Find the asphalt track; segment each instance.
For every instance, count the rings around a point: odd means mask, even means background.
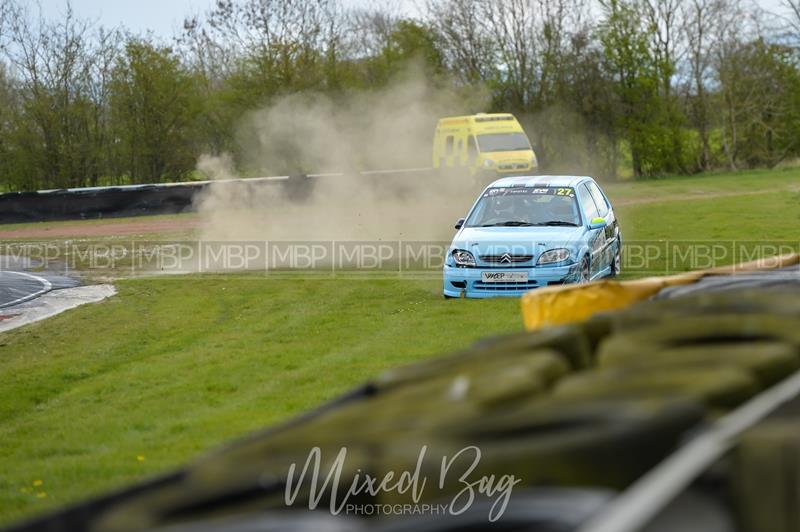
[[[17,306],[35,299],[51,291],[66,288],[72,288],[80,285],[80,280],[64,272],[42,271],[30,271],[40,265],[34,261],[24,258],[0,255],[0,309],[6,309]]]
[[[53,286],[51,282],[47,279],[27,272],[13,271],[0,271],[0,309],[10,307],[36,298],[52,290]]]

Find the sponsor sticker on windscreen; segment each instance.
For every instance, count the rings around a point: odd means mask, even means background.
[[[528,272],[523,271],[521,272],[482,272],[482,281],[487,283],[500,282],[528,282]]]
[[[531,186],[511,186],[507,187],[495,187],[487,189],[481,197],[512,196],[525,195],[527,196],[540,195],[558,196],[575,197],[575,192],[573,188],[569,187],[557,187],[543,186],[539,187]]]

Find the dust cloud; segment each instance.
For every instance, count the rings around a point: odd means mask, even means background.
[[[203,155],[197,168],[214,180],[240,178],[237,167],[266,176],[338,173],[343,174],[290,180],[278,185],[244,181],[232,186],[227,183],[212,184],[195,205],[202,218],[202,239],[212,241],[395,241],[450,240],[455,220],[465,214],[475,197],[476,187],[468,172],[447,176],[431,171],[360,175],[360,171],[423,168],[431,167],[433,134],[437,120],[443,116],[480,112],[488,106],[488,92],[465,94],[453,88],[439,88],[414,69],[382,91],[353,91],[334,98],[319,94],[300,94],[287,96],[262,109],[251,112],[243,120],[237,133],[241,152],[236,162],[230,155]]]
[[[605,132],[589,125],[581,114],[575,110],[560,104],[554,104],[534,113],[521,114],[517,117],[529,137],[540,160],[540,165],[544,166],[546,173],[556,175],[587,175],[603,180],[611,180],[616,173],[615,143],[609,140]]]

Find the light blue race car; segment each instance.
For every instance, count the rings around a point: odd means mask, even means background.
[[[518,296],[531,289],[553,285],[584,282],[620,273],[622,238],[611,204],[596,182],[591,177],[563,176],[534,176],[501,178],[484,189],[464,220],[460,218],[455,227],[457,231],[445,259],[443,292],[446,297],[473,297]]]

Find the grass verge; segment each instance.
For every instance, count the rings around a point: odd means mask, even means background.
[[[0,335],[0,472],[0,519],[4,522],[83,498],[170,468],[225,440],[278,421],[315,406],[386,369],[468,345],[479,337],[522,329],[517,300],[446,301],[441,298],[438,280],[274,279],[248,275],[125,280],[118,283],[119,295],[102,304],[84,306],[44,322]]]

